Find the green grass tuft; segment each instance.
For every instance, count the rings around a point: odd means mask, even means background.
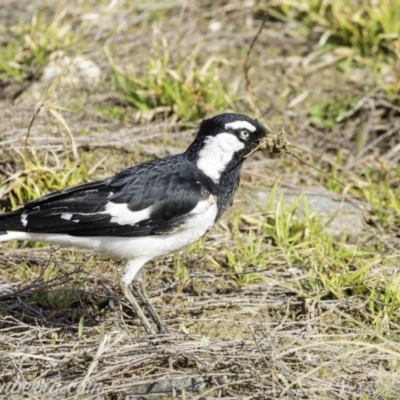
[[[72,23],[68,17],[66,8],[61,7],[51,11],[44,6],[34,15],[30,21],[21,21],[21,23],[14,27],[12,32],[8,32],[3,28],[0,32],[9,37],[6,47],[0,48],[0,81],[10,79],[20,83],[27,79],[38,78],[40,72],[40,68],[47,63],[49,57],[53,52],[70,48],[78,42],[78,37],[73,31]]]
[[[220,73],[220,67],[227,61],[221,57],[211,57],[205,63],[200,62],[197,50],[192,51],[188,56],[176,62],[172,62],[168,46],[163,42],[163,47],[150,56],[145,69],[147,74],[142,75],[122,69],[116,62],[112,56],[110,49],[106,47],[105,52],[112,67],[117,85],[124,99],[138,110],[145,114],[150,115],[161,113],[172,116],[174,120],[196,121],[208,114],[212,114],[230,107],[234,107],[235,94],[234,90],[229,91],[221,82]]]
[[[353,297],[365,299],[365,314],[362,318],[368,318],[376,327],[381,327],[385,320],[400,323],[397,311],[400,307],[399,280],[394,273],[398,260],[386,254],[377,252],[373,243],[361,240],[356,244],[351,243],[345,233],[340,237],[336,238],[327,233],[320,217],[312,213],[304,199],[300,198],[292,205],[287,207],[282,199],[277,199],[274,190],[266,207],[258,216],[237,215],[232,224],[232,237],[235,244],[234,248],[226,248],[224,261],[222,265],[231,270],[233,279],[240,284],[248,284],[264,278],[262,273],[256,272],[267,270],[283,255],[287,270],[298,270],[302,277],[299,281],[294,274],[293,279],[280,283],[303,299],[333,300],[345,300]]]

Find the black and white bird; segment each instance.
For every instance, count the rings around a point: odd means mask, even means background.
[[[11,212],[0,215],[0,241],[16,240],[41,241],[68,246],[86,248],[128,261],[121,279],[121,286],[123,291],[148,333],[154,333],[153,329],[134,296],[134,291],[146,307],[148,313],[161,332],[167,332],[166,327],[148,299],[142,285],[142,269],[148,261],[156,257],[166,255],[192,244],[205,235],[232,203],[239,184],[242,164],[246,157],[268,133],[260,123],[244,115],[227,113],[203,121],[195,139],[185,152],[141,164],[127,169],[108,179],[86,183],[49,194],[30,202]]]

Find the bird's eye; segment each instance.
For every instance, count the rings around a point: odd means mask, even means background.
[[[243,130],[239,132],[239,136],[243,139],[248,139],[250,135],[249,131],[245,130]]]

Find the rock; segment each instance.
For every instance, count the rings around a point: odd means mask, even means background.
[[[53,82],[60,76],[60,80],[57,85],[63,88],[77,88],[82,89],[82,87],[96,87],[100,81],[102,72],[99,66],[92,60],[80,55],[71,58],[61,51],[53,53],[50,57],[49,61],[43,70],[43,74],[38,82],[34,82],[17,100],[21,103],[26,102],[30,103],[40,101]]]
[[[178,396],[184,391],[188,393],[193,393],[198,392],[204,389],[206,384],[204,380],[199,377],[193,378],[187,378],[183,376],[176,376],[171,378],[171,380],[151,383],[152,384],[144,384],[135,386],[128,389],[126,394],[135,396],[135,399],[146,399],[149,395],[152,399],[157,398],[165,398],[166,395],[171,396],[173,392],[173,387],[174,387]],[[153,397],[156,395],[161,395],[159,396]]]
[[[362,208],[353,203],[344,199],[339,195],[334,194],[321,187],[300,190],[277,187],[274,203],[276,203],[282,198],[288,209],[295,203],[299,201],[299,205],[295,215],[300,218],[304,215],[305,208],[308,203],[309,211],[318,213],[321,217],[321,224],[327,223],[326,228],[327,233],[338,237],[344,233],[348,233],[350,237],[356,237],[364,230],[364,221]],[[266,189],[262,191],[253,191],[251,194],[252,199],[261,207],[265,207],[271,195],[272,189]]]

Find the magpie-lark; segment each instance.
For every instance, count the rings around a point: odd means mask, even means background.
[[[128,260],[120,283],[123,291],[148,333],[153,333],[153,329],[134,296],[133,291],[137,294],[160,331],[167,332],[165,325],[151,304],[142,285],[142,274],[144,265],[153,258],[171,253],[197,241],[211,228],[232,203],[239,184],[242,164],[245,158],[268,133],[260,123],[244,115],[227,113],[203,121],[195,139],[184,153],[144,163],[127,169],[105,180],[86,183],[47,195],[21,206],[18,210],[0,215],[0,241],[15,240],[44,241],[61,245],[82,247],[105,253],[111,256]]]

